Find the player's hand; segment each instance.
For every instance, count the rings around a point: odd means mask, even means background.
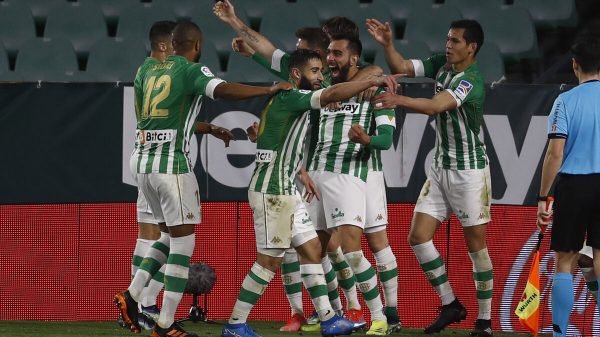
[[[351,141],[357,143],[365,145],[369,145],[370,143],[370,137],[359,124],[353,124],[349,130],[348,132],[348,136]]]
[[[384,24],[379,21],[375,19],[367,19],[366,21],[367,29],[371,36],[379,43],[384,46],[388,46],[392,45],[392,32],[390,24],[387,22]]]
[[[303,169],[299,172],[300,178],[300,179],[305,188],[304,189],[304,193],[303,197],[305,201],[309,203],[315,198],[318,200],[322,200],[320,198],[320,194],[313,180],[308,176],[307,172]]]
[[[392,92],[386,91],[374,97],[371,102],[375,110],[390,109],[394,109],[398,105],[395,100],[400,96]]]
[[[332,111],[333,111],[337,110],[341,108],[342,104],[341,102],[333,102],[326,105],[326,108]]]
[[[288,82],[284,81],[280,82],[279,82],[270,87],[270,95],[273,95],[283,90],[288,91],[286,90],[290,90],[294,87]]]
[[[226,146],[224,147],[228,147],[231,140],[235,140],[235,138],[233,134],[228,129],[221,127],[215,126],[211,126],[210,133],[212,135],[217,138],[222,140]]]
[[[258,129],[259,125],[258,122],[254,122],[253,124],[246,129],[246,133],[248,137],[248,138],[251,142],[256,143],[258,135]]]
[[[357,100],[360,104],[361,103],[364,101],[370,101],[375,95],[378,89],[378,87],[377,86],[373,86],[361,92],[357,95]]]
[[[255,50],[253,49],[246,43],[244,41],[241,37],[234,37],[232,41],[232,49],[239,54],[245,57],[249,57],[255,54]]]
[[[213,7],[213,11],[216,16],[221,20],[227,23],[230,23],[236,16],[235,12],[234,7],[229,0],[222,0],[217,2],[216,2],[214,6]]]
[[[550,223],[551,223],[552,219],[553,210],[552,206],[553,202],[553,198],[549,197],[547,201],[538,201],[537,224],[538,228],[543,232]]]

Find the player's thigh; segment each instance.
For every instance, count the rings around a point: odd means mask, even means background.
[[[140,194],[143,196],[153,216],[153,219],[159,223],[164,223],[165,221],[158,192],[151,178],[151,174],[137,174],[138,189],[142,193],[138,194],[138,200]]]
[[[335,228],[344,225],[351,225],[364,229],[366,213],[366,183],[359,178],[350,175],[327,172],[322,172],[322,177],[320,189],[326,219],[328,228]]]
[[[585,192],[586,187],[579,181],[575,175],[569,175],[559,174],[556,180],[554,192],[555,199],[551,240],[551,249],[557,252],[577,252],[583,248],[587,228],[592,212],[586,205],[588,203],[587,196]]]
[[[156,187],[160,199],[161,207],[167,226],[171,227],[175,226],[191,224],[193,225],[201,222],[201,215],[199,191],[197,182],[194,172],[182,174],[169,174],[151,173],[150,178]]]
[[[317,239],[317,234],[314,226],[308,213],[306,205],[302,199],[300,194],[301,193],[297,192],[296,197],[296,206],[295,208],[292,226],[292,246],[297,247],[301,246],[313,239]],[[319,243],[318,251],[320,252],[320,245]]]
[[[483,169],[461,170],[444,170],[442,181],[444,186],[448,186],[445,190],[446,197],[450,204],[453,211],[463,226],[464,227],[475,226],[489,223],[491,220],[491,182],[490,178],[489,167]]]
[[[436,219],[439,223],[444,221],[451,215],[451,208],[447,198],[445,189],[443,187],[445,173],[443,169],[433,167],[429,170],[427,179],[423,185],[416,203],[414,211],[415,214],[420,213],[425,214]],[[419,226],[419,222],[415,222],[417,217],[413,215],[413,227]]]
[[[369,171],[367,179],[366,208],[366,221],[364,231],[366,233],[374,233],[385,229],[388,223],[387,204],[384,175],[382,171]]]
[[[261,193],[262,192],[248,191],[249,202],[253,212],[254,225],[257,249],[260,253],[271,256],[282,257],[286,249],[291,248],[293,222],[295,215],[297,200],[297,196],[293,195],[277,195]]]
[[[316,197],[312,198],[311,202],[306,203],[306,208],[315,229],[318,230],[327,230],[327,224],[324,210],[323,206],[322,195],[319,201]],[[322,177],[320,172],[311,171],[307,173],[311,178],[320,192],[321,182]]]

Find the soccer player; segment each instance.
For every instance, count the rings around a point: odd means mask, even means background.
[[[317,224],[318,229],[338,232],[344,254],[360,285],[360,290],[371,314],[372,323],[367,335],[384,335],[388,333],[388,325],[379,293],[375,271],[362,252],[361,242],[366,216],[366,202],[368,165],[372,149],[386,149],[391,146],[394,121],[394,110],[382,110],[375,114],[369,101],[360,103],[354,97],[343,102],[339,108],[323,108],[318,122],[319,127],[318,138],[311,160],[307,165],[307,169],[321,193],[322,200],[313,200],[308,206],[309,212]],[[362,49],[361,41],[354,37],[332,37],[328,50],[327,60],[333,83],[342,83],[351,80],[358,72],[358,62]],[[368,137],[365,133],[375,121],[382,124],[376,128],[379,134]],[[350,140],[354,135],[351,130],[361,135],[355,138],[356,142]]]
[[[485,92],[484,83],[476,63],[476,54],[480,50],[484,37],[481,26],[475,20],[460,20],[451,23],[446,42],[446,54],[435,55],[425,60],[406,60],[394,49],[389,22],[384,24],[374,19],[368,19],[367,24],[369,32],[384,48],[386,60],[393,73],[401,73],[410,76],[424,76],[436,79],[436,94],[431,99],[406,97],[392,92],[386,92],[375,97],[373,101],[381,110],[398,106],[435,117],[436,125],[435,155],[426,181],[422,189],[415,208],[408,240],[422,268],[441,300],[442,304],[438,318],[424,330],[427,334],[439,332],[447,326],[466,318],[467,311],[455,296],[448,280],[444,263],[432,240],[437,228],[454,212],[461,222],[466,243],[473,266],[473,273],[480,311],[470,336],[491,336],[491,306],[493,283],[493,270],[486,243],[486,231],[490,218],[491,188],[488,161],[481,133]]]
[[[327,245],[327,258],[323,258],[322,263],[326,276],[329,298],[335,311],[342,312],[342,305],[338,291],[338,280],[344,293],[347,305],[346,316],[355,323],[357,329],[362,328],[366,323],[363,316],[357,294],[354,275],[343,254],[336,235],[332,235]],[[287,298],[292,310],[292,316],[281,329],[281,331],[297,331],[302,327],[302,331],[316,331],[320,330],[318,314],[314,311],[307,320],[304,314],[302,303],[302,293],[298,258],[295,251],[287,251],[283,258],[282,271],[282,279]],[[254,51],[243,39],[238,37],[233,40],[232,45],[234,50],[244,56],[250,56],[258,63],[282,79],[287,80],[290,76],[288,69],[290,55],[278,49],[273,53],[276,55],[274,64],[272,66],[270,57]],[[323,64],[327,63],[327,50],[329,43],[329,39],[322,29],[315,27],[305,27],[297,30],[295,35],[298,39],[297,48],[313,50],[320,55]],[[323,75],[324,79],[322,84],[325,88],[331,85],[331,79],[328,67],[324,68]],[[317,124],[308,126],[312,134],[310,138],[316,140],[318,128]],[[369,67],[363,70],[363,74],[380,73],[378,67]],[[314,110],[310,120],[311,124],[318,120],[319,110]],[[266,46],[258,49],[270,51]],[[312,149],[315,142],[310,142]],[[309,152],[313,151],[309,147]],[[311,179],[306,175],[306,179]]]
[[[199,112],[203,96],[231,99],[242,99],[265,95],[272,95],[280,90],[289,88],[289,84],[280,84],[270,87],[258,87],[226,82],[214,76],[208,67],[198,63],[202,44],[202,33],[196,25],[188,21],[182,21],[175,27],[172,38],[175,55],[168,56],[164,62],[150,58],[139,69],[134,82],[136,113],[138,121],[136,148],[137,161],[136,166],[138,183],[148,201],[154,217],[159,223],[162,236],[151,246],[127,290],[116,295],[114,299],[126,324],[137,324],[137,303],[144,287],[153,275],[166,263],[164,278],[165,289],[160,315],[152,332],[152,337],[175,336],[193,336],[174,323],[174,315],[186,285],[190,260],[195,244],[194,226],[201,221],[198,185],[190,163],[188,152],[195,125],[194,121]],[[204,131],[220,133],[221,129],[205,124],[209,129]]]
[[[136,205],[138,225],[138,234],[132,260],[131,276],[132,280],[142,261],[151,245],[160,237],[160,228],[150,209],[149,205],[141,189],[138,186],[138,196]],[[146,328],[150,328],[154,325],[154,321],[158,318],[159,312],[156,306],[156,300],[159,293],[163,286],[163,282],[164,266],[160,271],[155,274],[143,291],[140,302],[141,307],[141,311],[144,315],[140,315],[138,325],[131,325],[130,328],[137,332],[138,326]],[[176,24],[174,21],[158,21],[152,25],[149,33],[149,37],[151,49],[150,58],[163,62],[166,57],[173,54],[172,39],[172,32]],[[137,181],[136,156],[132,154],[130,161],[130,168],[135,180]]]
[[[550,248],[556,252],[556,270],[552,284],[552,308],[553,336],[566,336],[569,318],[574,303],[573,290],[572,267],[576,262],[585,241],[593,249],[593,263],[596,279],[600,276],[600,152],[597,147],[600,133],[600,58],[600,37],[587,33],[579,36],[571,48],[573,70],[579,82],[578,86],[560,95],[556,98],[548,119],[548,145],[542,169],[542,175],[538,201],[538,222],[542,225],[549,224],[551,211],[546,210],[546,200],[554,183],[554,216]],[[596,301],[600,311],[600,301]]]

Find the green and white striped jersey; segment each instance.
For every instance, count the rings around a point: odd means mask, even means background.
[[[312,91],[294,89],[289,91],[281,91],[269,100],[262,112],[258,133],[256,159],[256,166],[250,183],[249,190],[263,193],[281,195],[292,195],[296,193],[295,176],[299,170],[302,163],[309,110],[320,108],[320,97],[322,90]]]
[[[135,103],[137,121],[136,142],[134,155],[137,155],[137,173],[160,173],[179,174],[191,172],[193,168],[189,156],[189,149],[191,138],[194,133],[194,125],[201,106],[204,94],[212,99],[214,90],[223,81],[213,75],[209,68],[202,64],[190,62],[182,56],[169,56],[163,63],[149,57],[139,68],[134,81]]]
[[[447,65],[445,55],[439,54],[424,60],[412,60],[415,71],[415,76],[425,76],[436,80],[436,93],[447,90],[457,102],[457,108],[452,110],[439,113],[436,117],[436,132],[435,153],[432,165],[446,169],[455,169],[460,170],[485,168],[488,164],[488,160],[481,130],[481,124],[483,120],[483,113],[485,94],[484,82],[476,63],[472,64],[468,68],[461,72],[454,71],[451,66]]]
[[[272,59],[268,60],[257,53],[253,54],[252,58],[259,64],[283,80],[289,80],[289,62],[290,54],[284,52],[284,51],[277,49],[273,54]],[[318,125],[320,110],[312,110],[310,114],[309,120],[312,126],[311,128],[309,151],[307,161],[307,167],[310,167],[313,161],[316,148],[317,140],[319,137],[319,123]],[[377,171],[382,171],[381,154],[381,150],[371,149],[371,161],[369,165],[369,169]],[[331,86],[331,73],[326,65],[324,65],[322,87],[325,88]],[[370,124],[374,126],[369,134],[371,135],[375,134],[376,130],[375,122]],[[361,61],[359,63],[359,67],[364,67],[369,65]],[[395,119],[392,124],[395,128]],[[393,110],[390,110],[394,117]]]
[[[370,130],[377,121],[395,125],[395,117],[394,110],[374,110],[369,102],[358,103],[355,96],[347,101],[343,102],[339,109],[332,110],[327,107],[321,109],[318,121],[318,134],[311,160],[307,164],[307,171],[325,171],[352,175],[366,181],[372,149],[350,141],[347,133],[353,124],[360,124],[364,130]],[[376,163],[375,167],[380,168],[380,154],[375,156]]]

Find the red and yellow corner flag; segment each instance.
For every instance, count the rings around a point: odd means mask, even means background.
[[[540,284],[539,269],[539,250],[536,250],[526,286],[523,293],[522,297],[515,310],[515,314],[519,317],[519,322],[526,328],[533,333],[534,337],[538,337],[539,325],[540,297],[540,290],[539,282]]]

